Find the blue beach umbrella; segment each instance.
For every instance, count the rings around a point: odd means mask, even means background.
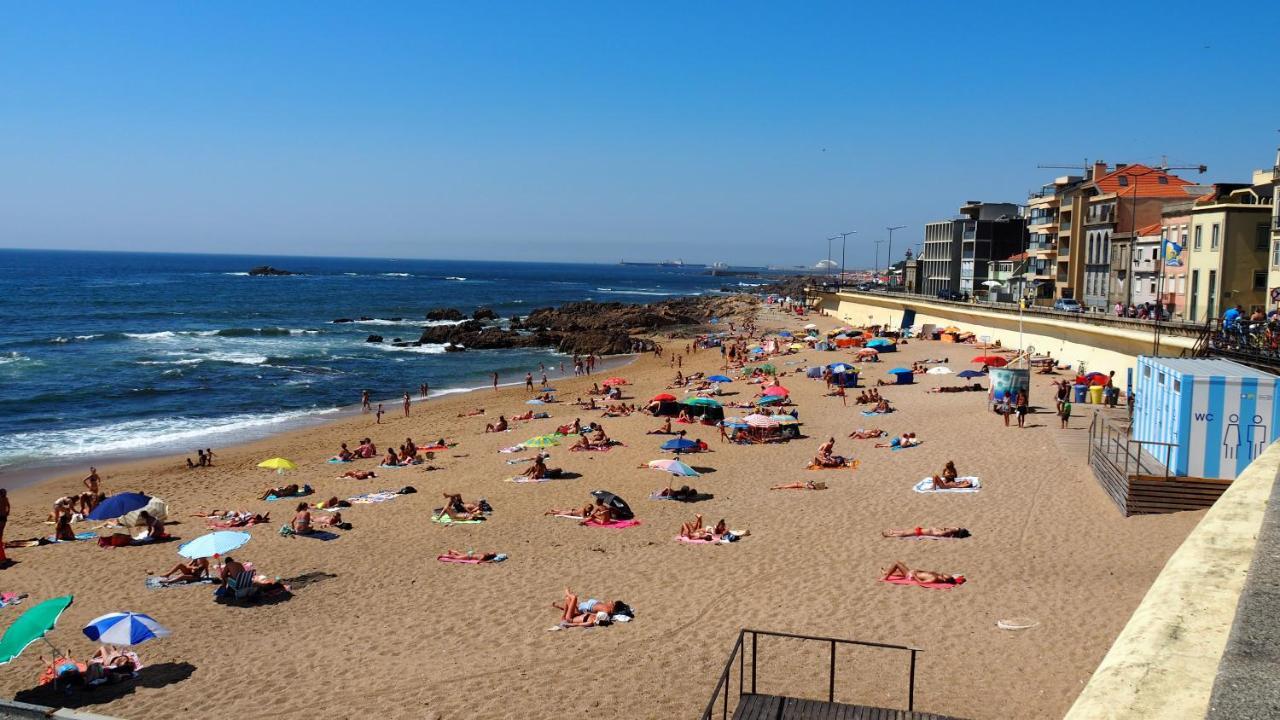
[[[714,375],[707,378],[710,382],[722,383],[731,383],[733,379],[723,375]]]
[[[789,331],[785,331],[785,330],[778,333],[779,336],[789,338],[793,336],[791,332]]]
[[[985,374],[979,371],[973,370],[964,370],[957,374],[958,377],[966,379],[977,378],[986,376]]]
[[[118,518],[128,513],[144,508],[152,499],[143,493],[121,493],[105,499],[90,512],[87,518],[94,520],[109,520]]]
[[[168,636],[169,632],[148,615],[130,612],[108,613],[93,620],[83,628],[83,632],[90,640],[109,645],[133,646],[150,639]]]
[[[179,546],[177,550],[178,554],[189,559],[197,559],[224,555],[245,545],[251,538],[250,533],[238,531],[215,531],[201,536]]]
[[[782,402],[785,398],[782,396],[764,396],[757,400],[757,405],[769,405]]]
[[[698,442],[684,438],[674,438],[662,444],[661,449],[677,452],[688,451],[698,448]]]
[[[887,374],[911,374],[914,372],[909,369],[898,367],[900,368],[895,368],[888,371]]]

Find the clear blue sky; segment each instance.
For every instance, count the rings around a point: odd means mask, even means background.
[[[1028,191],[1063,171],[1037,170],[1036,164],[1093,160],[1210,165],[1205,181],[1247,181],[1251,169],[1271,166],[1280,137],[1280,83],[1275,75],[1280,3],[1264,2],[1219,9],[1211,3],[1134,2],[1070,9],[1059,4],[646,2],[251,3],[7,2],[0,25],[0,247],[604,261],[682,257],[689,261],[812,263],[826,254],[825,236],[850,228],[849,265],[868,264],[885,225],[905,224],[894,244],[920,241],[923,223],[950,215],[967,199],[1024,202]]]

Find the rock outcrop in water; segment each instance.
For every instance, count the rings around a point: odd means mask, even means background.
[[[513,319],[510,329],[488,326],[476,320],[468,320],[456,325],[429,327],[424,330],[418,342],[437,344],[451,343],[473,349],[555,347],[559,352],[572,353],[621,354],[652,349],[654,343],[640,336],[683,326],[701,326],[714,317],[726,317],[754,310],[758,300],[746,294],[724,297],[696,297],[672,299],[650,304],[574,302],[555,308],[541,308],[522,319]]]
[[[285,276],[294,275],[294,272],[276,268],[268,265],[254,267],[248,271],[248,276]]]
[[[425,319],[429,321],[459,321],[465,319],[465,315],[460,311],[455,308],[442,307],[428,310],[426,314]]]
[[[479,321],[489,319],[495,320],[499,317],[493,309],[485,306],[483,306],[476,309],[472,314],[472,319]]]

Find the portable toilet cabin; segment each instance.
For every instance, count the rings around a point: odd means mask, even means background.
[[[1173,476],[1233,480],[1280,435],[1280,401],[1280,377],[1224,359],[1147,357],[1139,356],[1137,365],[1132,433],[1133,440],[1165,444],[1147,446],[1147,451],[1168,468]]]

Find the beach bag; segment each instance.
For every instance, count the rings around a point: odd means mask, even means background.
[[[412,486],[407,486],[396,492],[400,495],[414,494],[418,491]]]

